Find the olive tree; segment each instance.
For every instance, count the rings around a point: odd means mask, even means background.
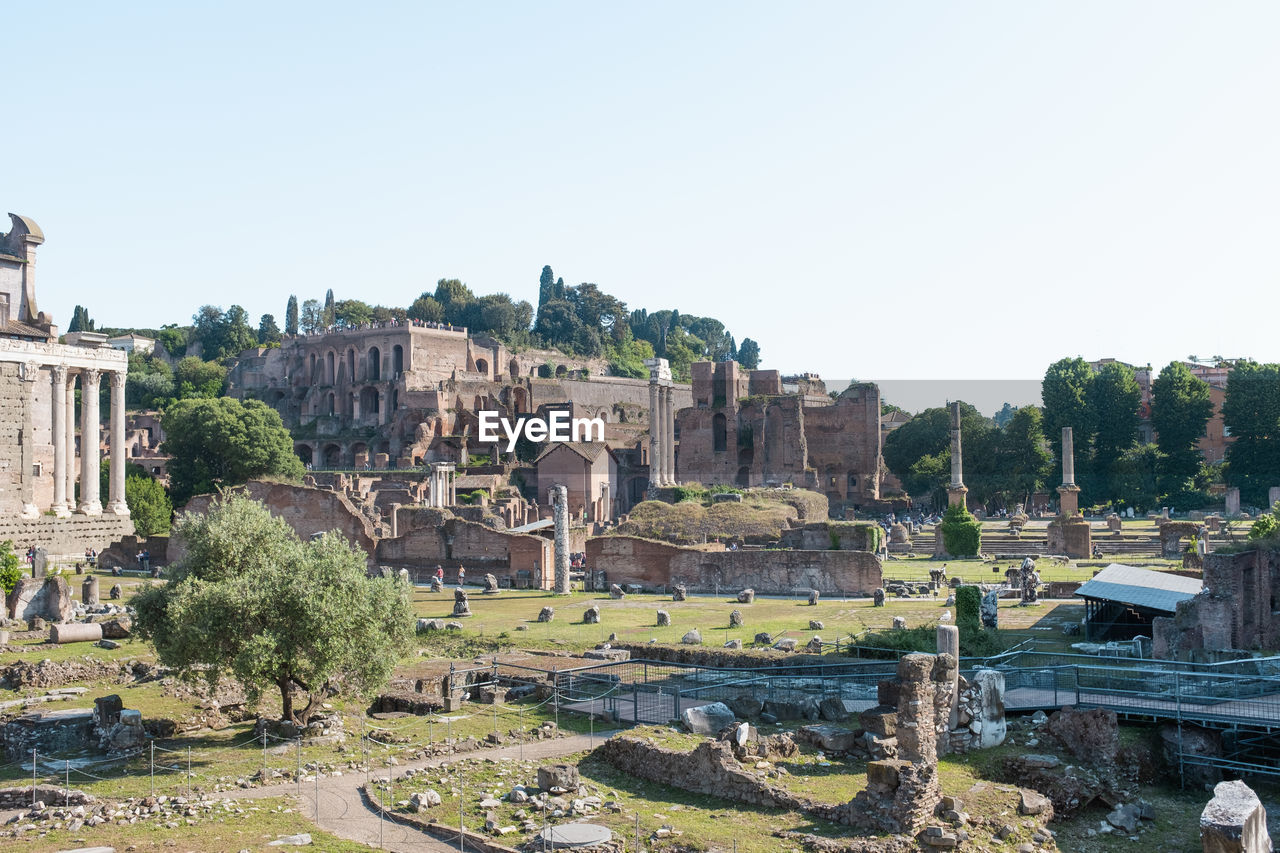
[[[163,584],[147,586],[134,600],[138,634],[153,643],[162,662],[189,678],[203,677],[212,684],[229,675],[240,681],[253,701],[272,686],[280,692],[283,719],[305,726],[318,706],[341,690],[361,694],[383,687],[411,638],[413,617],[408,588],[400,579],[367,576],[365,555],[334,531],[303,543],[287,523],[258,502],[240,493],[223,493],[204,514],[183,513],[173,531],[187,549]]]

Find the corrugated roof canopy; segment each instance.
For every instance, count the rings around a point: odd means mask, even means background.
[[[1074,595],[1081,597],[1112,601],[1142,608],[1174,614],[1178,602],[1194,597],[1202,588],[1202,580],[1119,564],[1111,564],[1079,588]]]

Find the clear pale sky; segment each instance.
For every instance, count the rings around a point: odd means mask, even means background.
[[[1064,354],[1160,365],[1191,354],[1280,360],[1276,321],[1280,216],[1280,4],[1268,2],[845,3],[414,3],[24,4],[5,11],[6,105],[0,207],[34,217],[48,236],[38,262],[39,303],[65,328],[75,303],[85,304],[100,326],[183,324],[205,302],[283,316],[287,296],[353,298],[403,307],[442,276],[536,302],[539,270],[547,263],[570,284],[591,280],[636,307],[711,315],[762,344],[763,366],[861,379],[1030,378]]]

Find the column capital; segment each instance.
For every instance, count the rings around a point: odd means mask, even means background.
[[[113,371],[109,372],[111,387],[113,390],[118,389],[122,389],[125,387],[127,379],[127,373],[124,371]]]
[[[54,382],[65,383],[68,375],[68,367],[60,364],[50,367]]]
[[[96,368],[86,368],[81,370],[82,383],[89,384],[98,384],[101,377],[101,371]]]

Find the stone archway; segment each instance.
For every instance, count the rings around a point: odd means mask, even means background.
[[[342,467],[342,449],[340,445],[333,443],[325,445],[322,456],[322,463],[324,468],[335,469]]]
[[[314,453],[313,449],[309,444],[295,444],[295,454],[298,456],[305,466],[311,466],[313,463]]]

